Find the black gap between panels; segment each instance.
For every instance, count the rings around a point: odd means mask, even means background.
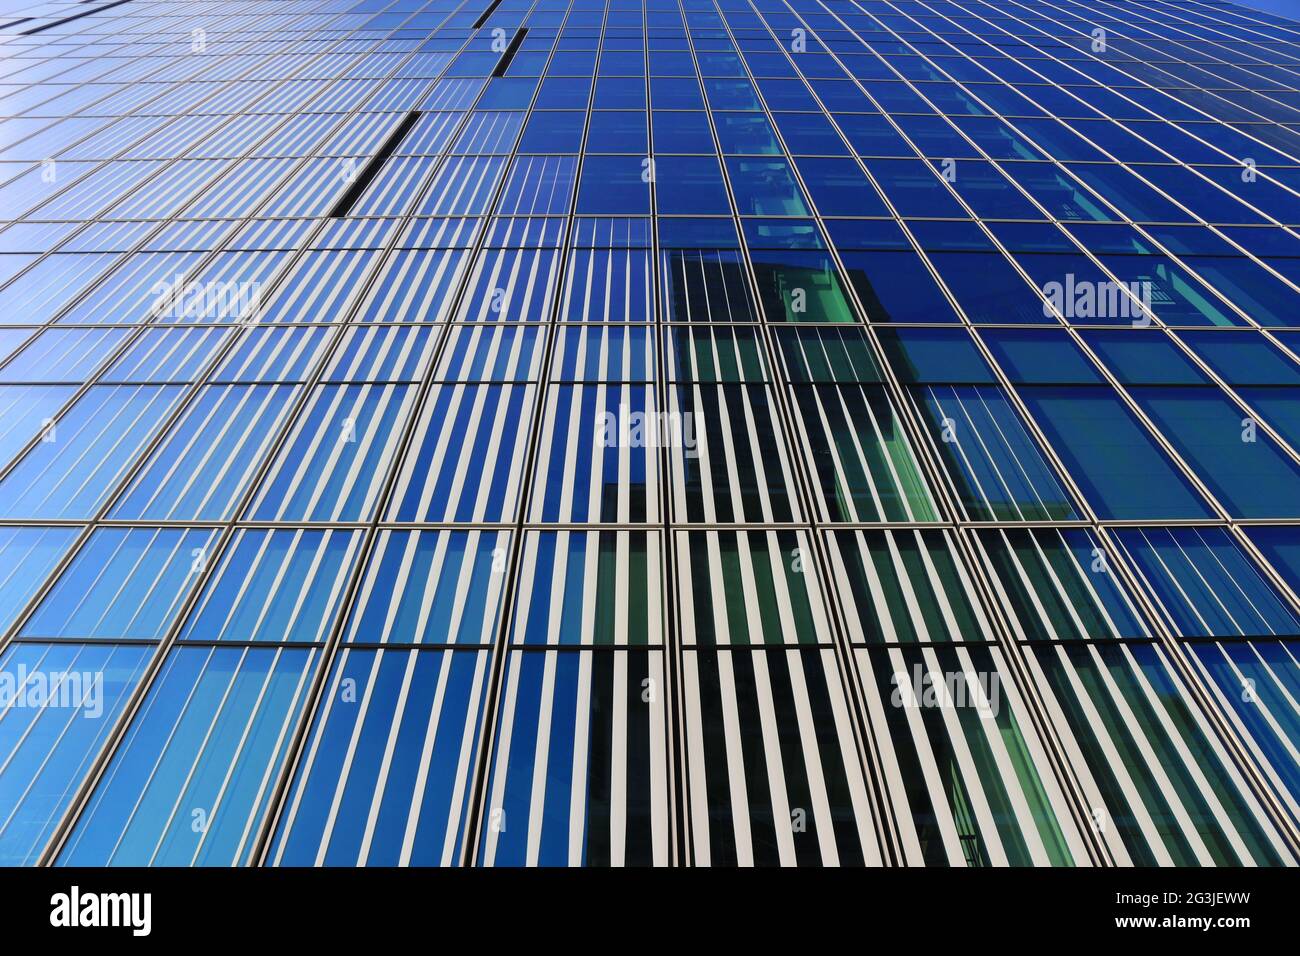
[[[493,0],[476,20],[471,28],[476,30],[482,27],[487,20],[495,10],[499,7],[501,0]]]
[[[346,216],[376,176],[388,158],[393,154],[400,143],[409,133],[422,114],[422,111],[415,110],[408,113],[386,139],[382,145],[356,177],[348,189],[333,206],[328,214],[330,218],[338,218]]]
[[[492,76],[498,78],[504,76],[506,71],[522,43],[528,31],[527,28],[520,28],[516,32],[510,43],[502,54],[501,58],[492,72]]]

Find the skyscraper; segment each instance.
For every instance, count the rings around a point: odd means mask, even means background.
[[[3,2],[0,37],[0,862],[10,865],[1294,865],[1300,838],[1300,22],[1210,0],[119,0]]]

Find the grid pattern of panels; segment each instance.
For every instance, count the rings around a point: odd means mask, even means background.
[[[1300,834],[1300,24],[1214,0],[128,0],[86,3],[0,3],[0,864],[177,865],[1003,865],[1296,864]]]

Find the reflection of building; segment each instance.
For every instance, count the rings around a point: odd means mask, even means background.
[[[1300,318],[1300,89],[1292,66],[1300,25],[1223,4],[782,2],[511,0],[78,5],[7,0],[0,17],[0,603],[0,861],[9,864],[1293,864],[1300,853]]]

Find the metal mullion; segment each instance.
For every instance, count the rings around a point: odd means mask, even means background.
[[[660,443],[657,450],[660,479],[659,495],[661,546],[660,596],[664,615],[665,633],[661,650],[667,683],[665,699],[671,703],[667,715],[667,760],[669,811],[669,865],[694,863],[693,842],[688,839],[689,793],[689,765],[685,732],[685,683],[682,673],[682,642],[676,592],[678,582],[675,525],[674,464],[668,443]],[[670,380],[667,339],[670,333],[665,313],[657,196],[657,175],[651,175],[648,185],[650,196],[650,231],[651,305],[654,318],[656,371],[654,384],[659,422],[671,422],[669,403]],[[642,0],[643,63],[645,72],[647,151],[655,174],[654,111],[650,57],[651,31],[648,1]],[[684,15],[681,34],[689,42]]]
[[[1083,519],[1055,521],[1050,519],[969,521],[847,521],[831,523],[835,529],[920,530],[966,526],[975,530],[1020,529],[1085,529],[1097,526],[1119,529],[1151,527],[1153,523],[1165,527],[1208,528],[1230,528],[1229,521],[1207,517],[1186,519],[1103,519],[1093,522]],[[232,523],[242,528],[345,530],[367,528],[371,521],[328,520],[292,521],[269,519],[238,519],[229,522],[218,519],[159,519],[105,518],[96,522],[100,527],[213,528]],[[382,528],[443,529],[472,528],[490,530],[511,528],[517,521],[404,521],[385,519],[377,523]],[[581,529],[601,528],[640,530],[656,527],[656,522],[529,521],[523,523],[529,529]],[[804,520],[778,522],[712,521],[690,522],[690,528],[710,528],[719,530],[810,529],[814,525]],[[30,519],[0,518],[0,527],[79,527],[87,522],[80,519]],[[1246,527],[1300,527],[1300,519],[1245,519],[1234,523]]]

